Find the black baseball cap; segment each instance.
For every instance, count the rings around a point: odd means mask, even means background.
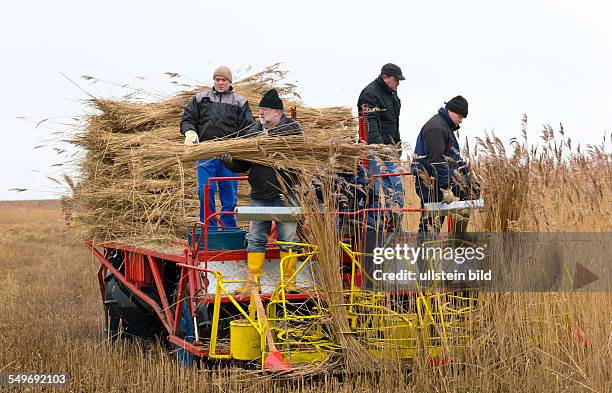
[[[399,80],[405,80],[405,78],[402,74],[401,68],[400,67],[396,65],[391,63],[386,63],[388,64],[383,65],[381,69],[381,74],[384,75],[392,76],[398,79]]]

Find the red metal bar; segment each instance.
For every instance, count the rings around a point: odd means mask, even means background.
[[[365,125],[365,119],[364,115],[358,117],[358,121],[359,141],[362,143],[367,144],[367,131]]]
[[[183,255],[166,253],[148,249],[123,243],[115,242],[105,242],[103,243],[99,243],[98,245],[105,248],[119,249],[128,252],[133,252],[151,256],[162,259],[174,262],[184,262],[185,258]],[[86,242],[86,244],[93,244],[92,240]]]
[[[189,303],[191,311],[191,316],[194,317],[196,316],[196,307],[194,299],[196,291],[195,286],[196,277],[193,271],[191,269],[186,273],[188,274],[189,290]],[[187,264],[195,266],[195,262],[193,259],[193,255],[188,255],[188,259]],[[199,275],[198,278],[199,280]]]
[[[190,352],[194,355],[200,357],[208,356],[209,350],[204,348],[203,346],[196,346],[189,342],[174,335],[168,335],[168,341]],[[223,354],[225,353],[219,350],[218,354]],[[229,354],[228,350],[225,354]]]
[[[105,266],[101,264],[97,274],[101,293],[101,297],[104,302],[105,296],[105,287],[104,276],[106,271]]]
[[[208,247],[208,224],[211,219],[216,219],[220,224],[219,216],[223,214],[237,215],[237,212],[226,212],[220,211],[206,217],[203,223],[195,223],[192,229],[192,252],[194,256],[194,259],[198,259],[199,250],[202,240],[204,240],[204,259],[208,260],[207,256],[209,252]],[[198,226],[202,226],[202,232],[198,240],[197,245],[195,242],[196,234]]]
[[[184,282],[185,276],[185,269],[182,268],[180,272],[180,276],[177,294],[177,301],[175,307],[175,316],[173,326],[173,332],[177,332],[180,319],[181,308],[183,301]]]
[[[174,325],[168,302],[163,284],[156,261],[149,255],[147,255],[150,267],[162,305],[167,320],[170,325]]]
[[[448,214],[447,217],[447,229],[448,233],[452,233],[454,230],[454,218],[452,214]]]
[[[203,200],[204,201],[200,202],[204,204],[204,220],[208,218],[211,212],[210,207],[210,200],[209,196],[210,192],[210,179],[209,182],[203,186]]]
[[[365,115],[361,115],[363,116],[359,116],[358,120],[359,142],[365,144],[367,144],[367,132],[365,120]],[[362,165],[365,169],[369,168],[368,156],[361,158]]]
[[[247,259],[247,252],[245,248],[240,250],[219,250],[209,251],[208,255],[209,257],[208,259],[204,259],[203,253],[198,255],[198,262],[204,263],[206,268],[208,268],[207,263],[213,261],[243,261]],[[276,246],[276,248],[268,248],[266,251],[266,259],[279,259],[279,250]],[[268,247],[272,247],[272,245],[268,245]]]
[[[415,175],[411,172],[400,172],[396,173],[385,173],[375,174],[371,174],[370,177],[385,177],[404,176],[413,176]]]
[[[209,178],[207,183],[206,183],[203,188],[204,217],[205,223],[211,215],[210,198],[210,192],[211,182],[217,181],[233,181],[231,180],[239,181],[248,180],[248,176],[233,176],[229,177],[213,177]],[[215,219],[219,225],[223,225],[218,216],[215,216],[214,220]],[[208,230],[208,226],[204,226],[203,230]]]
[[[212,270],[198,266],[190,265],[179,263],[177,266],[188,269],[191,269],[202,272],[215,273],[215,272],[216,271]]]
[[[115,276],[118,279],[128,288],[138,296],[144,301],[151,306],[158,316],[169,333],[171,328],[166,320],[164,315],[159,306],[156,302],[134,285],[128,281],[126,279],[96,248],[92,245],[93,241],[86,241],[85,244],[90,250],[94,256],[95,256],[99,259],[101,263],[105,265],[107,269],[111,271]]]
[[[234,176],[230,177],[213,177],[209,178],[209,180],[208,184],[210,184],[211,181],[222,181],[235,180],[237,181],[248,180],[248,176]]]
[[[201,279],[200,275],[196,277],[191,275],[189,277],[190,287],[190,291],[192,298],[194,293],[198,293],[202,291]],[[197,258],[199,249],[196,249],[196,252],[191,252],[187,254],[187,263],[194,266],[198,264]],[[206,231],[201,234],[207,239],[208,231]],[[195,309],[195,304],[192,302],[191,304],[193,309]],[[195,285],[195,289],[191,290]],[[208,280],[207,276],[205,280]],[[198,244],[199,246],[199,241]]]

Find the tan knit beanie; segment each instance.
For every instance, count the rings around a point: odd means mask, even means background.
[[[231,82],[232,82],[232,73],[230,69],[228,67],[224,66],[220,66],[214,71],[213,75],[213,79],[218,76],[221,76],[227,79]]]

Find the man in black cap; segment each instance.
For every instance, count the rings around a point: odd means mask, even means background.
[[[245,161],[235,160],[227,153],[220,157],[221,162],[229,169],[235,172],[248,172],[248,178],[251,188],[249,206],[264,207],[278,207],[295,205],[295,195],[284,195],[277,174],[282,180],[286,189],[290,192],[297,179],[289,173],[266,166]],[[264,135],[274,136],[293,135],[302,135],[301,125],[296,121],[285,116],[283,109],[283,102],[274,88],[265,93],[259,104],[259,121],[244,132],[243,136],[252,137]],[[271,230],[271,221],[251,221],[249,232],[246,237],[248,244],[247,248],[248,254],[247,262],[249,274],[257,283],[263,272],[267,239]],[[296,270],[296,257],[290,256],[299,250],[294,247],[286,245],[279,245],[281,258],[284,262],[284,280],[289,283],[285,290],[289,292],[296,291],[295,279],[288,281]],[[276,222],[278,241],[296,242],[297,222]],[[244,295],[250,293],[250,279],[246,285],[238,290],[239,294]]]
[[[468,103],[466,99],[459,95],[446,102],[444,107],[439,109],[437,114],[432,117],[422,128],[418,136],[414,152],[415,159],[412,165],[412,172],[415,176],[415,183],[416,191],[421,200],[421,208],[425,203],[436,202],[452,202],[458,197],[462,200],[474,197],[478,186],[472,182],[468,172],[467,166],[460,155],[459,145],[454,133],[459,129],[463,119],[467,117],[468,111]],[[439,217],[429,217],[423,214],[419,226],[419,233],[436,232],[440,230],[441,223]],[[457,221],[456,230],[461,233],[467,226],[467,219]]]
[[[401,154],[401,139],[399,129],[399,118],[401,106],[401,102],[396,92],[401,80],[405,80],[400,67],[391,63],[383,65],[379,76],[361,91],[357,104],[359,116],[364,116],[366,125],[367,139],[367,144],[382,144],[398,146],[397,160]],[[384,188],[386,207],[391,207],[394,202],[403,208],[403,190],[400,176],[382,177]],[[383,159],[382,166],[372,157],[369,161],[370,170],[374,175],[384,173],[396,173],[396,166],[389,158]],[[375,180],[375,198],[378,199],[379,180]]]

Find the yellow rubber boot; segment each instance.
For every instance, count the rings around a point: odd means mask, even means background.
[[[283,261],[283,281],[286,285],[284,290],[288,293],[298,293],[299,291],[296,285],[296,277],[290,278],[295,274],[297,267],[297,257],[290,255],[293,255],[292,251],[286,252],[281,251],[280,254],[281,261]]]
[[[265,252],[248,252],[247,259],[247,264],[248,270],[247,281],[243,287],[239,288],[236,292],[237,295],[242,296],[250,296],[251,286],[252,281],[259,287],[259,282],[260,278],[263,273],[263,269],[265,260]]]

